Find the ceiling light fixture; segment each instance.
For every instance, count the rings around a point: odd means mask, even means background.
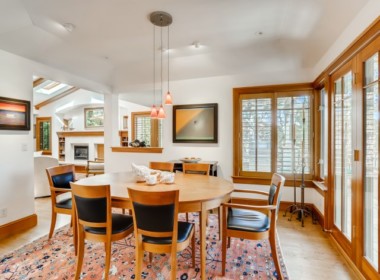
[[[165,104],[172,104],[171,99],[169,88],[169,26],[172,22],[172,18],[170,14],[161,11],[157,11],[150,14],[150,20],[153,25],[153,82],[154,100],[153,105],[151,111],[151,118],[158,118],[162,119],[166,117],[162,104],[163,84],[163,49],[164,51],[163,42],[163,27],[168,27],[167,47],[168,63],[167,67],[168,73],[168,90],[166,99]],[[156,92],[156,53],[157,49],[160,50],[160,71],[161,87],[160,91],[161,99],[160,97],[161,104],[158,110],[155,104],[156,100],[155,96]],[[160,46],[158,49],[156,46],[156,26],[160,27]]]
[[[197,48],[197,49],[201,47],[199,46],[201,46],[199,41],[195,41],[192,45],[195,47],[193,48]]]
[[[71,23],[63,23],[62,25],[68,32],[72,32],[75,28],[75,25]]]

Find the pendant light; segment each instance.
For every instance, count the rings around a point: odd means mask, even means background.
[[[153,73],[154,95],[154,102],[151,111],[151,118],[157,118],[162,119],[166,117],[164,109],[162,104],[163,86],[163,52],[164,48],[163,47],[163,30],[162,32],[163,27],[168,27],[168,36],[169,34],[169,28],[168,26],[172,23],[172,19],[171,15],[165,12],[157,11],[150,14],[150,20],[153,25],[153,61],[154,59],[153,68]],[[160,98],[160,102],[161,104],[158,110],[154,103],[156,102],[155,97],[156,87],[155,89],[156,77],[155,73],[156,67],[156,57],[155,53],[157,49],[155,45],[156,44],[155,31],[155,26],[159,26],[161,28],[160,33],[160,42],[161,44],[159,49],[161,53],[160,58],[160,75],[161,81]],[[169,36],[168,38],[168,92],[170,96],[169,89]]]
[[[167,76],[168,80],[167,85],[168,85],[168,89],[165,100],[165,105],[171,105],[173,104],[172,99],[171,92],[170,94],[169,79],[169,62],[170,50],[169,41],[170,43],[169,36],[169,27],[168,25],[167,32],[168,30],[167,35]]]

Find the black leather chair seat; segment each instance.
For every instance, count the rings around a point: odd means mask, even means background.
[[[270,222],[267,215],[257,211],[237,209],[231,209],[228,214],[227,225],[228,229],[243,231],[258,232],[264,232],[270,229]]]
[[[132,216],[121,214],[117,214],[113,213],[112,216],[112,234],[116,234],[124,231],[128,229],[133,226],[133,220]],[[84,230],[90,233],[96,234],[100,234],[105,235],[106,233],[106,228],[85,227]]]
[[[188,239],[192,230],[194,226],[194,224],[180,221],[179,223],[178,221],[178,237],[177,242],[179,243],[183,242],[187,239]],[[160,238],[148,237],[143,235],[142,238],[143,238],[143,242],[154,244],[171,244],[172,242],[171,238]]]
[[[56,203],[56,207],[59,208],[72,209],[72,200],[71,198],[67,198],[67,199],[62,200]]]

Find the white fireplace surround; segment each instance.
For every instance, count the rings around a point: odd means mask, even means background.
[[[66,157],[65,162],[81,165],[85,164],[88,162],[85,160],[75,160],[74,157],[74,146],[88,146],[88,159],[90,160],[94,160],[94,159],[99,156],[96,154],[98,144],[104,144],[104,137],[100,136],[99,137],[95,136],[89,137],[83,137],[69,136],[71,137],[66,137],[65,142],[65,153]]]

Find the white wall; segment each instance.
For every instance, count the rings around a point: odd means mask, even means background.
[[[0,219],[0,225],[6,224],[30,215],[34,214],[34,196],[33,179],[34,169],[33,152],[34,148],[33,131],[12,131],[0,130],[0,175],[1,179],[0,190],[0,209],[7,208],[7,216]],[[59,81],[100,92],[110,92],[110,89],[106,86],[74,76],[70,74],[20,57],[0,50],[0,96],[27,100],[31,101],[31,107],[33,107],[32,88],[33,81],[32,76],[37,75],[47,77]]]

